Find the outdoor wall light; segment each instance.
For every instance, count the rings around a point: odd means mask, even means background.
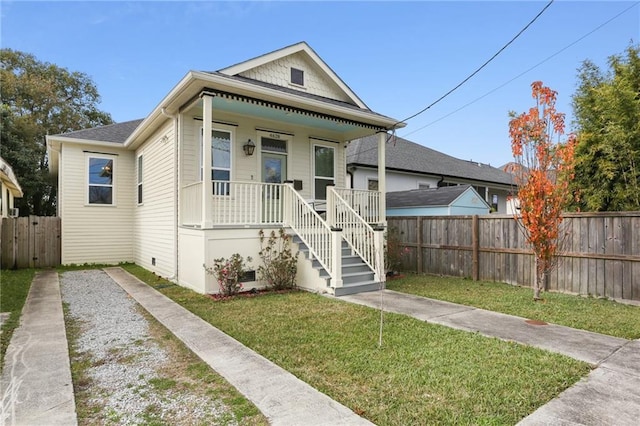
[[[254,142],[250,139],[249,139],[246,144],[243,145],[243,149],[244,153],[248,156],[252,156],[256,147]]]

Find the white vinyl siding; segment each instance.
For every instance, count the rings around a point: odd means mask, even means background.
[[[350,103],[352,102],[338,86],[336,83],[331,80],[303,53],[297,53],[272,62],[268,63],[246,71],[240,74],[241,76],[285,87],[289,87],[317,95]],[[304,87],[292,83],[291,78],[291,68],[303,71],[304,75]]]
[[[62,264],[100,263],[113,264],[133,261],[133,216],[132,211],[135,201],[134,191],[135,185],[134,169],[135,159],[133,153],[117,148],[98,147],[87,145],[65,144],[61,151],[61,162],[64,166],[59,175],[60,184],[59,201],[60,214],[62,218]],[[116,164],[114,168],[113,183],[115,188],[113,205],[87,205],[87,160],[88,156],[116,158]]]
[[[170,120],[138,147],[138,154],[143,154],[144,203],[135,210],[135,263],[161,276],[174,279],[176,264],[176,227],[177,181],[177,164],[175,156],[174,130],[173,121]]]

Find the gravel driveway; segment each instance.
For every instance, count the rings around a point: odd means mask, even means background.
[[[64,272],[61,281],[62,301],[67,304],[67,313],[79,326],[80,332],[74,344],[76,355],[72,358],[72,362],[88,361],[90,367],[85,371],[89,383],[77,384],[74,377],[74,389],[81,387],[87,389],[89,411],[84,422],[107,424],[234,424],[233,417],[222,403],[204,392],[197,392],[197,385],[186,386],[178,379],[168,377],[166,372],[176,368],[175,354],[163,347],[165,342],[150,337],[149,323],[140,312],[140,307],[105,272],[98,270]],[[79,419],[82,424],[82,413],[79,409]]]

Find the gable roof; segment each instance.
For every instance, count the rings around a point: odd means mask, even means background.
[[[23,197],[23,192],[16,177],[12,168],[6,160],[0,157],[0,179],[11,192],[15,198],[19,198]]]
[[[144,119],[138,119],[125,122],[117,123],[93,128],[85,129],[54,136],[62,136],[66,138],[88,140],[92,141],[111,142],[123,144]]]
[[[488,204],[477,193],[471,185],[460,185],[430,189],[419,189],[403,191],[390,192],[386,193],[386,200],[387,208],[417,207],[436,206],[448,206],[452,204],[467,191],[473,191],[477,198],[483,202],[489,208]]]
[[[386,144],[386,169],[454,178],[459,178],[505,185],[513,185],[512,176],[501,169],[485,164],[459,159],[399,137],[394,137]],[[377,168],[377,144],[378,136],[370,136],[352,141],[347,148],[347,165],[352,165],[368,166]]]
[[[290,45],[239,63],[222,69],[217,71],[217,73],[230,76],[237,76],[242,73],[252,69],[297,53],[302,53],[324,73],[331,81],[337,85],[352,102],[360,108],[370,110],[367,106],[350,88],[322,59],[306,42],[303,41]],[[295,91],[297,94],[301,91]]]

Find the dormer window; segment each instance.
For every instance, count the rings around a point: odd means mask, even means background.
[[[291,83],[297,85],[304,86],[304,71],[299,69],[293,68],[291,68]]]

